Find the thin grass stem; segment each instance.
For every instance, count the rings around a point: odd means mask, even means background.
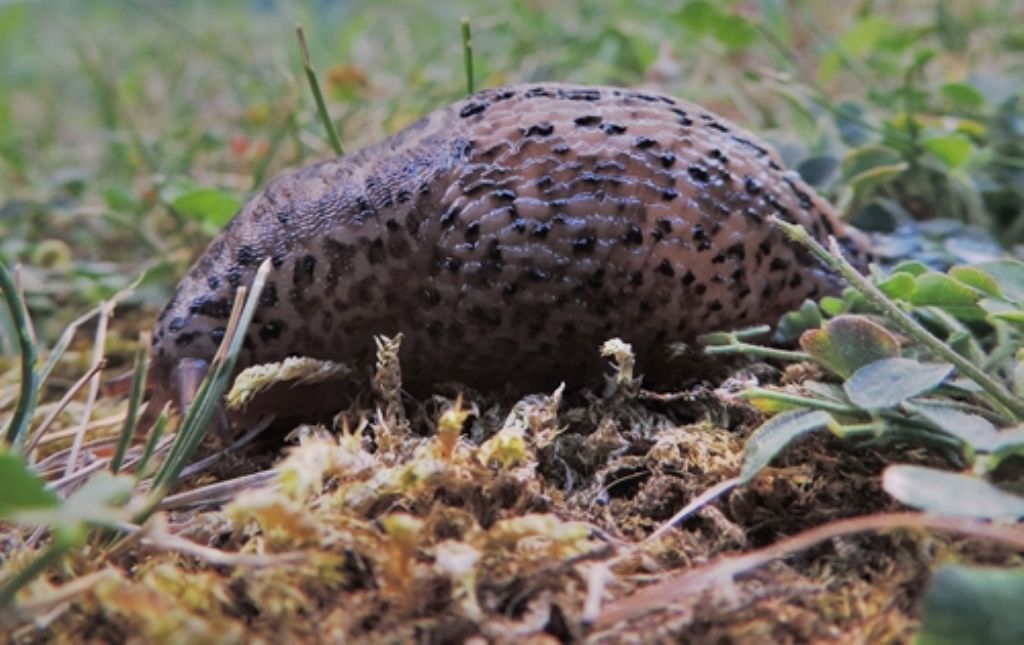
[[[296,31],[299,42],[305,73],[317,106],[318,112],[328,136],[331,145],[336,155],[341,157],[344,153],[339,136],[328,112],[315,69],[312,64],[302,25],[296,25]]]
[[[15,283],[13,276],[2,261],[0,261],[0,288],[14,324],[21,355],[21,382],[17,405],[10,421],[4,433],[4,442],[16,452],[20,450],[26,437],[30,422],[36,407],[38,391],[37,387],[38,379],[35,367],[38,356],[37,346],[33,339],[30,318],[26,304]]]

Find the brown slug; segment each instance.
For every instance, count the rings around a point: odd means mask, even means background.
[[[249,201],[188,272],[161,315],[153,335],[154,377],[163,390],[191,389],[223,337],[237,287],[250,283],[257,267],[269,257],[273,268],[239,358],[239,367],[300,355],[336,360],[364,369],[372,366],[375,334],[404,334],[401,355],[406,388],[419,393],[438,381],[460,381],[479,389],[510,386],[520,392],[596,380],[603,367],[597,348],[615,335],[634,345],[640,372],[663,380],[673,373],[667,345],[707,332],[773,322],[806,299],[836,291],[841,283],[768,220],[772,216],[803,225],[820,241],[835,235],[855,265],[864,268],[871,257],[863,234],[839,222],[832,208],[750,133],[694,104],[657,93],[616,88],[543,83],[488,89],[441,109],[377,145],[279,176]]]

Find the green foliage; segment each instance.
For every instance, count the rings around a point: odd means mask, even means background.
[[[215,189],[205,188],[198,188],[186,192],[170,202],[170,206],[180,213],[208,225],[216,230],[222,228],[239,210],[241,202],[234,196]]]
[[[794,410],[777,415],[766,423],[751,435],[746,444],[743,464],[739,478],[740,483],[748,482],[769,464],[771,460],[787,446],[801,436],[811,432],[828,428],[835,428],[837,424],[831,416],[824,411]]]
[[[782,413],[766,422],[749,440],[743,478],[748,478],[788,444],[788,437],[827,427],[835,434],[854,442],[910,444],[933,450],[956,464],[973,466],[974,474],[959,474],[915,466],[891,466],[882,481],[887,491],[903,503],[932,512],[984,517],[1024,517],[1024,496],[998,488],[988,479],[1009,457],[1024,455],[1024,416],[1021,399],[1009,393],[1022,391],[1019,357],[1024,349],[1024,329],[1016,321],[1024,309],[1021,291],[1024,262],[1004,259],[951,267],[947,272],[937,272],[918,262],[906,262],[885,273],[878,271],[870,282],[858,277],[852,289],[862,295],[813,306],[809,303],[779,323],[790,335],[803,327],[800,341],[807,358],[816,362],[841,381],[842,388],[831,382],[806,381],[797,392],[752,387],[743,395],[768,414]],[[837,256],[823,256],[849,276],[857,273]],[[817,255],[825,252],[805,234],[798,236]],[[719,336],[709,339],[736,351],[736,345]],[[893,331],[905,335],[902,344]],[[764,441],[775,435],[783,440]]]
[[[1016,520],[1024,516],[1024,497],[1004,491],[983,479],[968,475],[948,472],[921,466],[901,464],[888,467],[883,476],[883,487],[891,495],[908,506],[943,515],[987,519]]]
[[[5,491],[0,500],[0,518],[9,519],[21,512],[49,509],[59,506],[59,501],[55,494],[46,489],[45,482],[29,470],[24,462],[18,455],[10,453],[0,453],[0,489]]]
[[[921,396],[933,391],[953,372],[953,366],[941,363],[927,364],[905,358],[882,358],[866,364],[851,375],[844,383],[844,388],[851,403],[864,410],[869,411],[894,408],[914,397]]]
[[[1020,602],[1024,594],[1024,568],[1005,569],[968,567],[949,565],[937,570],[925,598],[922,626],[916,641],[917,645],[1012,645],[1024,642],[1024,621],[1020,620]]]

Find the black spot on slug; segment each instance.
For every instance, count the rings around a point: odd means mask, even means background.
[[[486,110],[489,104],[485,103],[470,103],[463,107],[459,114],[460,118],[468,118],[475,115],[480,114]]]
[[[256,261],[257,255],[252,246],[248,245],[241,245],[236,252],[236,261],[239,266],[247,266],[252,264]]]
[[[217,298],[207,295],[194,299],[189,305],[189,314],[195,314],[202,315],[217,319],[226,319],[230,316],[232,305],[224,298]]]
[[[264,342],[268,342],[272,340],[277,339],[286,328],[284,321],[274,319],[262,325],[259,331],[259,337]]]
[[[596,236],[592,234],[587,234],[576,239],[573,243],[573,251],[579,254],[584,254],[592,252],[596,244]]]
[[[631,224],[627,232],[623,236],[623,241],[628,244],[641,244],[643,241],[643,233],[640,227],[635,224]]]
[[[551,135],[554,130],[554,125],[549,122],[545,121],[534,125],[525,131],[525,136],[536,136],[545,137]]]
[[[704,168],[694,165],[692,165],[687,168],[688,172],[693,179],[698,182],[705,183],[710,180],[710,176]]]

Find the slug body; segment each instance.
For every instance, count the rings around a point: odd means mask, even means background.
[[[772,216],[804,225],[819,241],[835,234],[854,263],[865,267],[869,257],[864,236],[839,222],[831,208],[794,174],[783,169],[777,155],[749,133],[691,103],[658,94],[607,87],[533,84],[486,90],[436,112],[386,140],[352,154],[281,175],[250,200],[190,270],[161,315],[153,337],[155,377],[164,386],[177,365],[211,360],[223,335],[237,287],[250,283],[260,262],[270,257],[273,269],[239,359],[240,367],[296,355],[338,360],[360,369],[372,366],[375,334],[405,334],[400,355],[406,389],[421,392],[434,382],[460,381],[481,389],[510,384],[520,391],[595,380],[603,367],[597,348],[615,335],[634,345],[640,372],[657,377],[672,373],[667,343],[692,340],[703,333],[774,321],[806,299],[835,291],[840,282],[767,220]]]

